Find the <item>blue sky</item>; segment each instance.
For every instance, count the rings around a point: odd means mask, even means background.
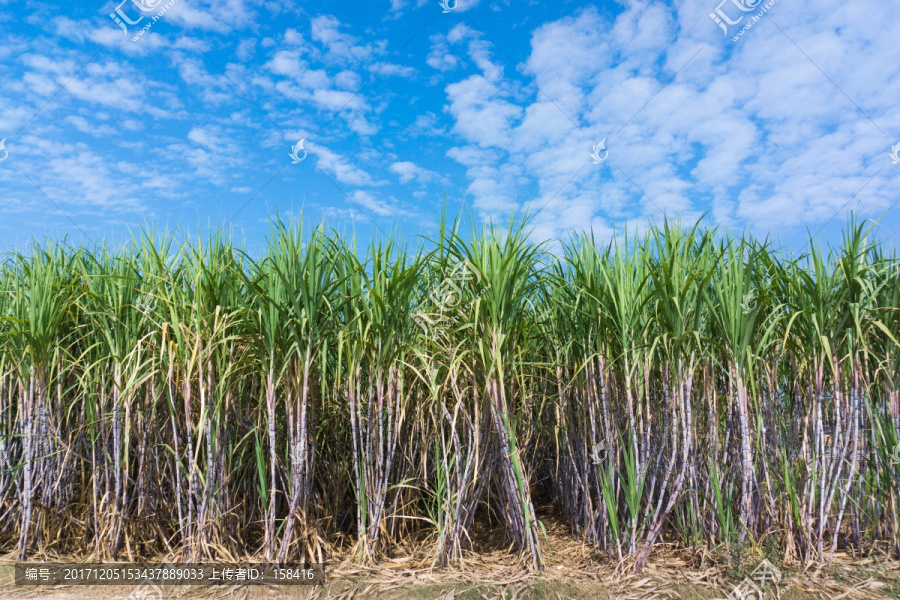
[[[692,221],[704,215],[709,224],[802,247],[809,229],[824,240],[837,240],[851,208],[864,218],[881,218],[880,234],[895,248],[900,217],[897,209],[900,154],[900,3],[871,0],[714,0],[526,3],[492,0],[291,3],[257,0],[167,0],[85,1],[60,3],[0,0],[0,163],[0,233],[3,249],[21,248],[32,236],[69,237],[70,241],[125,240],[143,225],[184,230],[224,221],[253,251],[268,232],[268,217],[277,212],[322,220],[361,239],[398,231],[406,237],[434,232],[444,203],[452,216],[468,207],[479,219],[505,219],[510,211],[531,211],[535,239],[561,238],[590,227],[600,239],[667,217]],[[300,139],[303,143],[296,165],[289,154]]]

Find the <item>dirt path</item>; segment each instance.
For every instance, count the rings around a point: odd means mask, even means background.
[[[120,586],[75,586],[31,587],[14,585],[12,566],[0,566],[0,599],[97,600],[188,600],[204,598],[218,598],[240,600],[281,600],[286,599],[335,600],[376,599],[401,600],[648,600],[668,598],[708,600],[726,597],[742,580],[714,567],[700,570],[689,567],[681,557],[658,557],[639,575],[620,576],[611,566],[595,565],[588,570],[582,565],[554,564],[541,575],[528,574],[512,565],[473,563],[471,572],[451,571],[433,572],[426,568],[404,567],[409,560],[398,561],[376,569],[344,568],[329,574],[329,582],[322,586],[184,586],[159,592],[146,588],[144,596],[137,588]],[[764,599],[800,600],[900,598],[900,564],[848,560],[831,568],[799,572],[785,571],[780,585],[766,585]],[[754,595],[737,600],[758,600]]]
[[[348,552],[338,553],[326,566],[327,584],[320,586],[183,586],[163,590],[162,595],[148,586],[143,589],[121,586],[15,586],[12,556],[0,560],[0,600],[185,600],[202,599],[257,600],[361,600],[587,600],[726,599],[760,564],[762,556],[737,558],[727,561],[713,553],[693,554],[662,544],[655,547],[649,563],[639,576],[631,573],[630,564],[618,565],[577,541],[562,522],[549,514],[543,516],[546,523],[546,570],[541,574],[528,573],[509,551],[502,530],[477,527],[472,532],[475,550],[467,555],[464,565],[441,571],[431,569],[429,546],[412,543],[396,550],[398,557],[382,559],[377,567],[366,568],[355,564]],[[872,558],[858,558],[839,551],[832,566],[802,569],[790,566],[780,569],[780,584],[764,586],[762,597],[747,595],[734,600],[843,600],[900,598],[900,561],[885,562]],[[59,557],[36,557],[31,560],[64,561]]]

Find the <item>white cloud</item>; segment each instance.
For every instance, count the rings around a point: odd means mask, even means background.
[[[195,189],[249,193],[253,174],[287,159],[286,130],[308,137],[311,160],[374,216],[409,215],[387,186],[409,185],[414,198],[425,197],[444,177],[419,165],[427,164],[464,173],[460,186],[483,217],[527,206],[535,210],[538,236],[564,236],[567,229],[591,226],[610,233],[614,223],[641,223],[664,214],[690,219],[708,212],[713,222],[767,233],[825,223],[845,205],[873,217],[894,205],[900,170],[886,155],[900,137],[900,61],[896,60],[897,3],[781,0],[735,44],[707,16],[714,8],[705,0],[658,2],[623,0],[609,9],[554,7],[561,18],[539,23],[535,13],[518,14],[507,32],[490,35],[519,61],[515,66],[481,33],[456,16],[440,16],[443,30],[386,63],[406,38],[391,29],[416,8],[440,9],[426,0],[392,0],[379,18],[359,23],[289,5],[251,0],[180,0],[172,19],[191,39],[164,22],[134,44],[104,15],[81,20],[36,11],[28,21],[43,28],[31,38],[13,34],[0,51],[0,131],[14,132],[28,121],[27,138],[0,133],[24,168],[36,168],[48,193],[63,195],[69,208],[135,210],[146,195],[195,200]],[[603,165],[591,164],[590,147],[605,137],[610,154]],[[14,188],[9,201],[26,207],[33,191]],[[208,51],[229,75],[225,76],[197,50]],[[426,84],[416,89],[419,70],[426,74]],[[97,47],[105,50],[86,65]],[[460,2],[459,12],[475,5]]]
[[[455,69],[458,64],[458,59],[455,55],[451,54],[450,48],[447,42],[446,36],[438,34],[430,37],[431,46],[426,61],[429,66],[440,71],[447,71]]]
[[[435,137],[445,137],[447,133],[446,129],[442,128],[438,116],[431,112],[423,114],[417,115],[415,121],[408,131],[414,135],[421,135]]]
[[[329,15],[317,16],[311,20],[311,36],[313,40],[319,42],[325,47],[328,58],[337,63],[356,63],[370,59],[374,56],[381,54],[384,42],[380,42],[375,45],[369,44],[360,44],[358,38],[340,31],[342,24],[336,17]]]
[[[372,64],[367,67],[370,72],[379,76],[396,76],[409,79],[415,75],[416,71],[413,67],[401,65],[397,65],[392,63],[381,63],[379,64]]]
[[[249,60],[253,56],[256,46],[257,40],[253,39],[242,39],[235,50],[235,54],[240,60],[245,61]]]
[[[390,171],[398,175],[401,183],[408,183],[415,181],[422,183],[426,183],[438,179],[439,175],[434,172],[416,165],[415,163],[406,161],[392,163],[389,167]]]
[[[82,116],[73,115],[66,118],[66,121],[73,125],[79,131],[97,137],[111,137],[117,134],[117,130],[113,127],[109,125],[101,125],[96,122],[90,122]]]
[[[376,183],[373,177],[366,171],[350,163],[348,159],[324,146],[313,143],[307,143],[309,151],[315,155],[318,167],[335,177],[339,182],[354,186],[370,186]]]
[[[863,0],[851,7],[837,1],[780,3],[769,14],[804,51],[800,51],[772,23],[757,23],[737,44],[719,39],[721,32],[711,20],[702,20],[711,9],[697,0],[685,0],[671,9],[658,3],[625,2],[625,10],[612,20],[591,8],[535,28],[525,69],[540,89],[523,103],[515,83],[520,80],[487,43],[461,25],[452,37],[433,39],[432,49],[468,40],[467,54],[480,71],[445,87],[454,132],[463,142],[447,154],[467,168],[468,190],[483,216],[527,203],[538,213],[540,235],[563,236],[566,229],[595,224],[608,230],[609,219],[655,218],[664,213],[690,220],[711,209],[714,221],[770,229],[828,221],[886,163],[891,140],[878,127],[900,138],[900,62],[896,61],[896,39],[887,25],[900,18],[900,7]],[[885,170],[849,205],[873,216],[891,205],[900,172]],[[590,164],[590,147],[604,137],[611,156],[603,165]],[[879,125],[875,127],[854,103],[858,103]],[[877,25],[864,15],[880,14]],[[848,94],[842,93],[816,65]]]
[[[166,12],[166,17],[170,17],[184,27],[221,33],[227,33],[237,28],[242,28],[253,24],[258,15],[249,0],[193,0],[189,1],[179,0]]]
[[[375,196],[372,192],[361,190],[356,190],[349,195],[352,200],[357,206],[355,208],[360,208],[367,214],[382,217],[392,217],[403,216],[409,214],[407,211],[399,207],[395,198],[391,197],[384,198]]]
[[[23,196],[35,199],[35,206],[43,206],[46,210],[54,212],[53,202],[67,212],[79,212],[113,211],[119,213],[142,213],[150,208],[141,200],[141,175],[135,181],[134,174],[143,172],[139,165],[122,161],[112,161],[82,143],[68,143],[63,141],[46,139],[35,135],[27,135],[20,139],[16,151],[21,168],[27,175],[29,185],[23,187]],[[111,217],[108,212],[104,216]]]

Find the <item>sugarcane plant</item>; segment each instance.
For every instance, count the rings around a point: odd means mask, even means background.
[[[389,555],[426,552],[433,567],[464,564],[489,535],[501,535],[526,569],[541,570],[549,560],[545,520],[556,514],[576,537],[624,571],[644,568],[659,543],[733,558],[749,547],[776,543],[787,559],[826,564],[842,550],[900,555],[900,264],[877,240],[875,225],[851,220],[840,243],[825,247],[815,238],[797,255],[766,242],[694,224],[666,222],[601,240],[590,232],[539,244],[525,217],[504,226],[442,222],[433,241],[374,238],[363,247],[330,228],[276,217],[259,257],[243,251],[224,228],[188,238],[146,230],[121,247],[37,243],[0,261],[0,545],[20,558],[51,555],[104,560],[171,558],[199,561],[257,557],[270,562],[325,561],[338,554],[372,565]]]

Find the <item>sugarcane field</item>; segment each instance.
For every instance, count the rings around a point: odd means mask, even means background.
[[[336,0],[0,0],[0,600],[900,600],[900,116],[899,3],[874,0],[390,0],[375,2]]]
[[[759,240],[671,222],[605,245],[586,234],[551,247],[530,241],[526,220],[468,231],[448,222],[429,243],[385,238],[362,249],[326,226],[310,229],[281,219],[273,221],[267,249],[256,259],[241,251],[225,231],[182,242],[145,232],[121,248],[34,244],[28,254],[7,255],[2,267],[0,374],[2,546],[11,561],[325,564],[330,588],[313,587],[308,597],[363,597],[365,585],[399,599],[405,586],[424,582],[460,597],[571,597],[598,584],[624,598],[664,597],[675,582],[707,599],[730,577],[745,576],[764,560],[776,568],[788,598],[821,597],[804,590],[847,590],[845,597],[875,597],[898,589],[900,471],[898,361],[900,357],[900,268],[871,238],[873,226],[851,222],[840,245],[789,257]],[[480,580],[501,592],[463,592]],[[530,581],[544,585],[548,594],[528,595]]]

